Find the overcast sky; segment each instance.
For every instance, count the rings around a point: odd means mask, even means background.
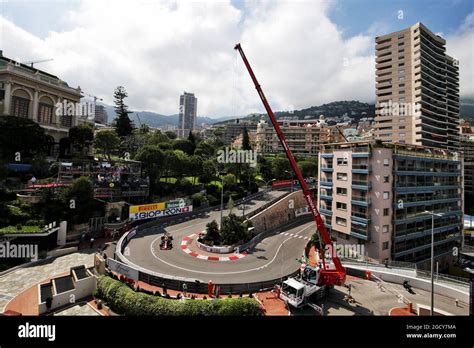
[[[447,53],[460,60],[461,95],[474,96],[474,0],[381,0],[245,1],[138,1],[102,0],[82,1],[48,0],[0,0],[0,48],[5,56],[23,61],[53,58],[52,62],[40,63],[37,67],[58,76],[74,87],[81,86],[84,92],[102,97],[106,103],[112,104],[113,89],[122,84],[129,93],[128,103],[132,109],[152,111],[163,114],[178,114],[179,95],[184,91],[194,92],[198,99],[198,115],[214,117],[263,112],[263,108],[242,62],[233,48],[236,42],[241,43],[274,110],[298,109],[338,100],[374,101],[375,87],[374,37],[405,28],[419,21],[447,39]]]

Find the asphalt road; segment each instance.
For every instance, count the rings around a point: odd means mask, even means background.
[[[206,224],[214,219],[219,222],[221,211],[213,212],[204,217],[186,221],[176,225],[165,227],[157,227],[146,233],[137,236],[130,240],[127,258],[131,263],[151,271],[170,276],[178,276],[206,282],[210,280],[216,283],[223,283],[232,284],[270,280],[287,275],[297,270],[300,264],[297,260],[301,258],[307,240],[315,231],[314,222],[303,222],[297,220],[279,233],[263,240],[243,258],[235,261],[214,261],[202,260],[187,254],[179,247],[184,236],[203,231]],[[172,250],[159,250],[159,244],[161,235],[166,229],[174,238]],[[266,203],[261,200],[255,200],[251,205],[247,205],[247,212]],[[277,197],[284,192],[272,191],[272,196]],[[234,213],[241,214],[239,207],[234,207]],[[225,216],[229,211],[224,211]]]

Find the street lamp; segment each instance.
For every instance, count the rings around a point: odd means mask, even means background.
[[[258,180],[259,180],[265,183],[265,196],[267,201],[268,199],[268,184],[276,180],[277,179],[272,179],[268,181],[262,180],[264,179],[259,178]]]
[[[444,215],[438,213],[438,214],[433,211],[426,211],[423,213],[431,215],[432,224],[431,235],[431,306],[430,315],[433,316],[434,314],[434,216],[441,217]]]
[[[285,174],[286,173],[291,175],[291,192],[293,192],[294,178],[294,173],[287,170],[285,170]]]

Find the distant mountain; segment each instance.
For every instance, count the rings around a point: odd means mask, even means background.
[[[276,111],[275,115],[277,119],[285,117],[296,117],[299,119],[306,119],[310,118],[312,119],[319,118],[320,115],[324,115],[326,118],[330,118],[338,116],[342,116],[345,114],[358,120],[363,117],[374,117],[375,113],[375,104],[363,103],[356,101],[337,101],[317,106],[311,106],[311,107],[299,110],[294,110],[293,112],[287,111]],[[262,116],[267,118],[267,114],[253,114],[240,119],[258,121]],[[230,121],[218,122],[221,123],[226,123]]]
[[[178,126],[179,120],[179,114],[169,115],[164,115],[153,112],[147,111],[130,111],[132,112],[129,116],[132,121],[134,122],[135,126],[139,126],[141,124],[146,124],[151,127]],[[198,116],[196,122],[197,125],[206,124],[212,124],[234,118],[230,116],[218,118],[212,118],[204,116]],[[100,104],[105,106],[108,116],[108,122],[111,124],[116,117],[115,108],[112,106],[104,104]]]
[[[465,97],[467,98],[461,98],[460,103],[460,114],[461,118],[465,119],[469,119],[474,121],[474,98],[470,97]]]
[[[313,118],[317,118],[321,115],[330,118],[346,114],[358,121],[362,117],[374,117],[375,113],[375,105],[352,100],[350,101],[337,101],[317,106],[313,106],[299,110],[295,110],[291,113],[288,111],[279,111],[275,112],[276,118],[287,117],[297,117],[298,119]],[[146,124],[153,127],[178,126],[179,118],[178,114],[172,115],[164,115],[148,111],[132,111],[130,118],[134,121],[135,125]],[[198,116],[196,121],[197,125],[206,124],[222,124],[231,122],[237,118],[245,120],[253,120],[258,121],[262,116],[266,117],[266,114],[254,114],[246,116],[227,116],[218,118],[214,118],[203,116]],[[468,97],[460,99],[460,114],[461,118],[474,120],[474,98]],[[114,106],[103,104],[107,110],[109,123],[113,122],[116,116]]]

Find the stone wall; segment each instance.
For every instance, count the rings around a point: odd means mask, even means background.
[[[255,228],[255,234],[274,229],[295,219],[298,210],[306,207],[307,203],[301,190],[292,193],[280,200],[261,212],[253,216],[250,220]]]

